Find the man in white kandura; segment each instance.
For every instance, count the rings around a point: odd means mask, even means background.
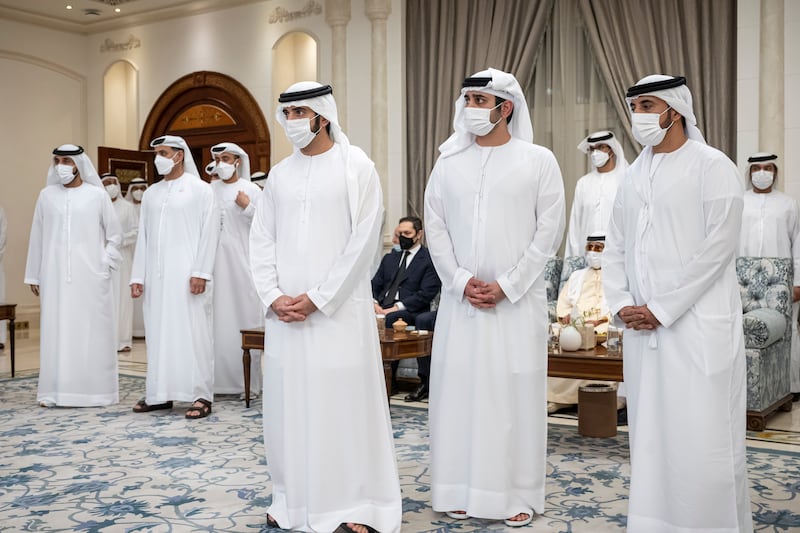
[[[576,185],[565,246],[565,257],[582,255],[586,236],[596,233],[605,234],[618,186],[624,176],[628,165],[621,145],[611,131],[599,131],[590,134],[576,147],[590,158],[593,170],[579,179]]]
[[[138,222],[140,214],[141,202],[144,193],[147,188],[147,182],[141,178],[134,178],[129,184],[127,192],[125,196],[126,200],[131,202],[135,209],[137,220],[137,239],[138,237]],[[142,307],[144,298],[133,299],[132,336],[138,338],[143,338],[145,334],[144,328],[143,311]]]
[[[721,152],[707,145],[696,124],[690,92],[683,77],[649,75],[627,90],[633,135],[645,148],[629,168],[616,197],[603,256],[603,283],[609,309],[625,327],[624,367],[630,431],[631,475],[627,528],[629,532],[752,532],[745,449],[746,411],[746,373],[741,303],[735,265],[742,215],[742,186],[735,165]]]
[[[134,206],[129,202],[123,199],[118,178],[113,174],[103,174],[102,182],[111,200],[119,221],[122,233],[122,242],[119,250],[122,257],[119,267],[115,270],[112,278],[113,282],[114,297],[118,320],[117,342],[117,350],[123,352],[131,351],[133,344],[132,340],[133,302],[130,292],[129,286],[133,257],[138,231],[138,215]]]
[[[130,283],[132,297],[137,298],[144,295],[144,316],[146,335],[147,361],[146,394],[133,408],[136,413],[171,408],[173,400],[193,403],[184,416],[189,419],[205,418],[211,413],[214,377],[211,281],[219,233],[219,217],[211,187],[200,178],[190,151],[183,138],[165,135],[150,142],[156,153],[155,162],[158,173],[165,178],[147,189],[142,200],[139,231]]]
[[[380,249],[380,233],[383,211],[380,183],[374,165],[362,150],[350,144],[340,127],[331,87],[314,82],[298,82],[280,95],[276,118],[295,147],[294,153],[272,168],[256,212],[250,236],[251,267],[258,294],[268,310],[266,315],[263,402],[264,438],[273,491],[267,518],[268,526],[301,531],[331,532],[339,528],[350,531],[391,533],[400,531],[402,514],[401,497],[370,282]]]
[[[7,244],[7,220],[5,210],[0,206],[0,302],[5,302],[5,291],[6,287],[5,280],[5,273],[3,261]],[[7,321],[0,321],[0,350],[4,349],[7,338]]]
[[[430,253],[443,285],[433,342],[430,387],[430,429],[432,507],[457,519],[472,517],[504,520],[508,527],[529,525],[535,513],[544,513],[546,458],[547,305],[543,272],[548,259],[554,256],[564,234],[565,214],[563,183],[557,162],[551,151],[532,143],[533,131],[525,97],[514,75],[490,68],[466,79],[456,104],[453,135],[439,148],[441,154],[433,170],[425,194],[425,215]]]
[[[81,146],[66,144],[55,149],[47,177],[47,185],[40,193],[35,206],[24,281],[40,299],[40,367],[37,400],[43,406],[102,406],[118,403],[118,380],[116,324],[112,284],[112,272],[121,260],[119,251],[122,235],[116,214],[93,165]]]
[[[791,258],[793,262],[794,276],[790,377],[790,386],[796,402],[800,397],[800,338],[798,334],[798,311],[800,307],[800,239],[800,208],[794,199],[774,188],[778,176],[777,155],[768,153],[756,153],[749,158],[745,171],[745,182],[747,189],[744,194],[744,204],[738,256],[773,257]]]
[[[215,289],[214,294],[214,365],[215,371],[214,392],[221,394],[244,394],[242,371],[241,329],[263,326],[264,320],[261,302],[255,289],[250,271],[249,254],[249,234],[255,210],[254,198],[262,192],[258,186],[250,182],[249,155],[238,145],[225,142],[210,148],[215,161],[215,172],[219,179],[214,181],[212,186],[221,218],[221,229],[214,270]],[[251,394],[257,395],[261,389],[261,376],[260,369],[261,351],[253,352],[251,367]]]
[[[601,261],[605,243],[605,236],[596,233],[586,238],[585,255],[588,266],[572,273],[559,294],[556,310],[559,321],[563,324],[568,324],[576,319],[584,320],[585,324],[594,326],[595,333],[607,334],[609,311],[603,292]],[[547,408],[548,413],[553,413],[559,410],[577,405],[580,387],[592,383],[605,383],[594,380],[583,380],[552,377],[548,377]],[[621,409],[625,404],[624,399],[618,397],[617,408]],[[605,384],[617,387],[617,383],[609,382]]]

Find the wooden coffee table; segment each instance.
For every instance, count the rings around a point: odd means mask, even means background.
[[[11,377],[13,378],[15,374],[15,312],[16,304],[0,303],[0,320],[9,320],[9,344],[11,368]]]
[[[580,379],[593,379],[605,381],[623,381],[623,358],[621,352],[609,354],[604,345],[597,345],[592,349],[569,352],[558,350],[548,350],[548,376],[553,377]]]
[[[387,393],[387,400],[391,390],[392,371],[391,366],[392,361],[429,355],[431,354],[432,338],[432,332],[425,335],[413,335],[409,332],[396,334],[390,329],[386,329],[384,333],[379,335]],[[242,339],[244,382],[246,407],[250,407],[250,377],[251,355],[250,350],[263,350],[265,338],[264,327],[240,330]]]

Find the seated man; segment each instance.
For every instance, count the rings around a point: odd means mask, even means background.
[[[417,217],[401,217],[393,239],[396,248],[384,256],[376,273],[372,280],[372,284],[375,312],[386,316],[385,326],[390,329],[396,320],[402,319],[410,325],[416,325],[417,316],[430,310],[431,303],[440,290],[441,283],[433,265],[429,252],[421,243],[423,232],[422,221]],[[430,357],[418,358],[420,384],[417,390],[406,396],[405,401],[417,401],[428,397]],[[392,363],[392,393],[395,389],[397,361]]]
[[[607,333],[609,312],[603,293],[601,271],[601,254],[604,248],[605,237],[601,235],[592,235],[587,238],[585,248],[588,267],[572,273],[560,293],[557,304],[557,315],[561,324],[567,324],[578,318],[582,318],[584,323],[593,325],[597,334]],[[547,406],[548,414],[578,404],[578,389],[590,381],[548,377]],[[624,399],[619,399],[618,408],[624,407]],[[598,383],[595,379],[590,383]]]

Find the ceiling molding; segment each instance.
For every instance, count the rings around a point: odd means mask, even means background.
[[[11,8],[0,5],[0,19],[9,19],[42,27],[79,34],[88,35],[129,28],[155,22],[201,14],[271,0],[189,0],[179,5],[165,7],[144,13],[136,13],[128,15],[114,15],[113,19],[82,23],[72,22],[23,9]]]

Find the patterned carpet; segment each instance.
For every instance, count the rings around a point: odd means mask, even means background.
[[[260,401],[255,401],[250,409],[234,399],[217,401],[209,421],[188,421],[182,416],[188,404],[150,414],[133,414],[129,409],[143,393],[143,378],[120,376],[121,404],[106,408],[46,409],[35,406],[36,377],[0,380],[0,531],[165,532],[267,532],[264,515],[270,500],[270,482],[263,455]],[[590,439],[579,436],[574,426],[550,423],[546,512],[523,532],[608,532],[625,530],[629,468],[626,433],[610,439]],[[393,405],[392,410],[404,503],[404,532],[443,532],[506,531],[502,522],[477,520],[454,521],[429,509],[427,450],[427,412],[424,408]],[[800,451],[772,450],[758,444],[748,455],[756,531],[800,531]]]

